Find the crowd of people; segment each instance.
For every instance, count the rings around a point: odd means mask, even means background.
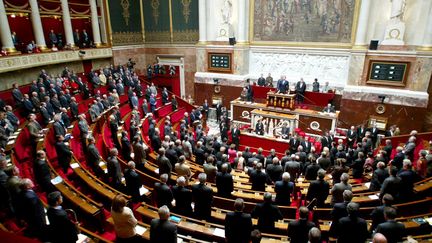
[[[163,106],[170,103],[173,111],[178,110],[178,103],[175,96],[170,96],[166,89],[158,90],[152,82],[149,86],[141,84],[131,65],[117,67],[113,66],[90,72],[87,78],[91,88],[67,67],[57,78],[47,74],[43,69],[37,80],[33,81],[29,94],[22,94],[17,84],[13,85],[12,94],[17,106],[29,119],[28,126],[35,154],[34,177],[37,183],[47,194],[49,208],[46,214],[30,179],[21,177],[17,167],[7,165],[5,156],[0,158],[0,182],[7,199],[2,200],[2,207],[27,223],[29,235],[45,240],[47,229],[44,215],[48,215],[55,242],[72,242],[77,233],[75,224],[65,217],[61,194],[53,188],[45,152],[36,150],[36,142],[45,135],[43,127],[52,121],[54,134],[57,140],[55,146],[60,167],[67,175],[73,151],[64,143],[72,137],[66,132],[72,121],[77,118],[81,144],[87,164],[95,174],[115,188],[131,196],[135,203],[143,200],[140,191],[142,183],[136,170],[145,171],[146,159],[151,151],[157,152],[156,162],[161,180],[153,186],[155,203],[159,208],[159,218],[151,222],[150,236],[151,242],[174,242],[177,234],[176,225],[168,221],[171,212],[210,221],[214,195],[233,199],[235,181],[231,170],[241,170],[247,172],[253,190],[264,193],[262,202],[257,204],[250,214],[243,213],[244,203],[242,199],[235,199],[233,211],[226,214],[225,235],[228,242],[259,242],[262,233],[275,233],[275,223],[284,217],[277,206],[290,206],[294,200],[298,200],[298,178],[303,177],[310,182],[304,205],[313,204],[319,207],[332,207],[332,225],[329,233],[343,242],[363,242],[373,234],[374,239],[386,238],[388,242],[398,242],[404,235],[403,224],[394,221],[398,212],[391,205],[397,202],[406,202],[414,199],[413,184],[420,179],[431,176],[432,140],[428,151],[421,149],[418,161],[414,161],[417,135],[414,130],[404,147],[396,147],[396,154],[392,156],[393,146],[390,139],[386,141],[386,146],[375,154],[378,128],[351,127],[347,134],[347,141],[335,140],[333,133],[327,133],[321,138],[319,147],[292,131],[285,136],[289,141],[289,147],[281,157],[273,148],[266,157],[262,148],[254,152],[249,148],[240,149],[240,128],[231,122],[227,112],[221,104],[216,105],[216,115],[220,130],[220,136],[208,136],[203,123],[208,116],[209,106],[206,101],[202,106],[185,113],[178,130],[173,129],[170,117],[165,118],[162,137],[153,114],[158,105],[156,98],[160,92]],[[106,173],[98,167],[102,157],[89,128],[85,113],[78,113],[78,103],[72,95],[79,91],[85,98],[94,97],[88,108],[91,123],[97,121],[105,111],[111,110],[108,123],[114,147],[109,151]],[[379,197],[383,204],[375,209],[372,215],[373,222],[371,228],[358,216],[359,204],[350,201],[353,197],[349,174],[350,170],[353,178],[363,181],[366,174],[372,172],[370,191],[380,191]],[[113,201],[111,213],[118,239],[132,242],[141,240],[136,235],[135,226],[137,222],[124,197],[118,196]],[[316,222],[309,221],[309,208],[301,206],[299,210],[300,219],[288,223],[288,236],[292,242],[320,242],[321,233]],[[121,95],[126,95],[126,86],[128,102],[132,110],[129,131],[121,130],[121,140],[117,136],[123,123],[118,107]],[[6,134],[15,131],[20,124],[11,107],[4,104],[0,113]],[[194,179],[189,161],[194,157],[196,163],[202,166],[204,172],[197,176],[198,184],[189,183]],[[141,120],[147,116],[149,144],[141,136]],[[118,156],[128,161],[127,168],[122,171],[118,160]],[[94,88],[107,85],[107,93],[103,94]],[[274,195],[266,191],[266,185],[274,185]],[[396,133],[393,125],[385,134],[391,136]],[[215,183],[217,190],[216,194],[207,183]],[[325,176],[331,175],[333,182],[331,187]],[[330,206],[325,202],[328,195],[332,195]],[[259,219],[256,228],[252,224],[252,218]],[[36,114],[42,118],[43,125],[39,125]],[[177,176],[177,180],[170,180],[173,171]],[[139,97],[145,97],[140,108]],[[257,126],[254,131],[259,134],[261,129]],[[125,185],[121,182],[124,176]]]

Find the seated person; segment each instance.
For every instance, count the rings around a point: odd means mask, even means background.
[[[262,120],[259,120],[255,127],[255,133],[259,135],[264,135],[264,126],[262,122]]]
[[[330,113],[334,113],[335,111],[334,107],[329,103],[323,110],[323,112]]]

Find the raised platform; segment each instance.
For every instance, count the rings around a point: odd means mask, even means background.
[[[257,111],[253,112],[255,109],[263,111],[258,114],[266,120],[267,120],[267,124],[273,123],[274,124],[279,124],[281,120],[289,120],[290,128],[291,132],[298,127],[305,132],[314,135],[319,136],[323,135],[325,131],[334,131],[336,127],[339,115],[339,110],[334,113],[328,113],[307,109],[299,109],[299,108],[292,110],[275,107],[270,107],[262,103],[244,102],[237,99],[230,102],[231,116],[232,121],[250,125],[254,127],[257,117]],[[267,136],[273,136],[273,130],[269,132],[268,127],[266,127]],[[275,116],[275,114],[280,114],[280,116]],[[273,129],[277,128],[273,125]],[[266,112],[269,116],[265,115]]]

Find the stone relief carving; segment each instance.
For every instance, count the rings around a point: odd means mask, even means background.
[[[257,77],[262,73],[271,73],[274,79],[278,79],[280,75],[286,75],[289,81],[297,81],[302,77],[308,82],[312,82],[314,78],[318,78],[321,81],[329,81],[331,86],[336,86],[343,87],[347,82],[349,66],[349,56],[329,56],[314,54],[286,53],[250,52],[250,75]]]

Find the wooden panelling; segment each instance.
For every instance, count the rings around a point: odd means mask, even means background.
[[[414,129],[419,131],[423,131],[423,123],[427,109],[425,108],[409,107],[389,104],[385,104],[386,108],[385,113],[379,116],[388,118],[388,126],[395,124],[400,128],[402,134],[408,133]],[[358,101],[354,100],[342,99],[341,103],[339,121],[338,127],[349,128],[349,126],[354,125],[366,124],[370,115],[378,115],[375,111],[377,103],[373,102]]]
[[[214,84],[195,83],[195,104],[198,105],[202,105],[205,99],[207,99],[210,105],[212,102],[212,97],[213,95],[222,97],[223,102],[223,106],[227,107],[228,110],[230,105],[230,101],[231,101],[239,97],[242,90],[242,87],[227,86],[221,85],[220,93],[216,94],[214,91]]]

